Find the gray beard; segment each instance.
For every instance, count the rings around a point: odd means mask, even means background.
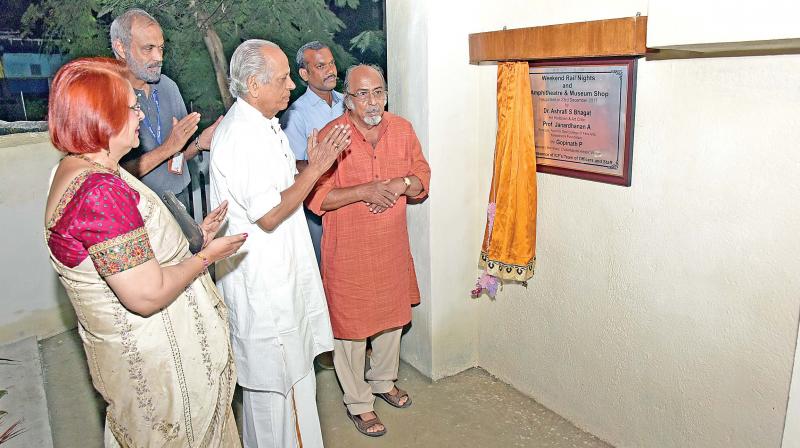
[[[148,72],[147,68],[144,64],[140,64],[132,58],[129,49],[125,49],[125,53],[127,65],[129,69],[134,75],[136,78],[144,81],[150,83],[155,83],[160,81],[161,72],[161,68],[159,67],[158,73],[154,75]]]
[[[382,113],[381,115],[371,116],[365,117],[364,120],[365,123],[371,126],[377,126],[382,120]]]

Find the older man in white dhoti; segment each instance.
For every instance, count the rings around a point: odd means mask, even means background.
[[[321,175],[326,172],[338,155],[349,143],[349,129],[342,127],[318,143],[315,132],[308,140],[308,168],[299,175],[295,167],[295,157],[275,115],[288,106],[289,93],[295,86],[290,77],[287,57],[275,43],[253,39],[240,44],[231,58],[231,92],[237,100],[218,127],[211,145],[211,202],[214,206],[228,200],[228,234],[246,233],[250,235],[238,256],[216,263],[218,285],[229,307],[232,344],[238,371],[238,382],[243,388],[243,438],[245,447],[322,447],[322,439],[315,399],[316,389],[313,360],[316,355],[332,349],[332,334],[320,275],[301,204]]]

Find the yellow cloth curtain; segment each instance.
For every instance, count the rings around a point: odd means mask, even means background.
[[[497,97],[498,125],[496,142],[493,177],[491,185],[489,211],[479,264],[490,275],[503,280],[525,281],[533,276],[535,259],[537,197],[535,148],[534,144],[532,99],[528,64],[524,62],[504,62],[498,66]]]

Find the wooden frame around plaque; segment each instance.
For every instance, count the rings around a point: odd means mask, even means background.
[[[534,114],[534,134],[538,172],[624,186],[631,186],[631,175],[636,75],[636,58],[625,57],[621,58],[598,58],[529,62],[529,68]]]

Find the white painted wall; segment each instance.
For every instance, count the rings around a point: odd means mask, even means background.
[[[800,356],[798,356],[798,349],[800,349],[800,334],[798,334],[798,341],[795,346],[795,356],[792,371],[791,384],[789,392],[782,443],[782,448],[800,448]]]
[[[74,313],[68,299],[49,262],[49,257],[44,241],[44,211],[50,171],[57,163],[61,156],[52,146],[46,133],[0,135],[0,220],[2,227],[0,234],[0,245],[2,252],[0,259],[0,308],[0,344],[29,336],[48,337],[75,326]]]
[[[797,23],[800,16],[800,3],[796,0],[771,0],[755,2],[724,2],[688,0],[649,0],[648,36],[647,41],[648,47],[678,47],[686,45],[698,46],[722,43],[793,39],[795,49],[800,41],[800,28]]]
[[[386,3],[387,33],[390,37],[387,41],[387,52],[392,56],[387,75],[387,82],[389,86],[389,110],[409,120],[413,124],[426,158],[430,157],[428,120],[429,110],[427,101],[428,89],[427,71],[420,64],[427,61],[427,2],[423,0],[391,1]],[[430,206],[432,199],[408,208],[408,222],[411,244],[421,295],[421,303],[412,310],[412,326],[404,337],[405,343],[401,346],[403,358],[429,377],[434,377],[432,365],[432,303],[431,296],[432,272],[431,265]],[[399,22],[402,28],[397,28]]]
[[[800,310],[800,239],[794,234],[800,226],[800,163],[797,156],[800,55],[681,60],[639,61],[632,188],[624,188],[540,174],[537,273],[527,289],[517,285],[507,286],[496,301],[470,299],[467,292],[473,285],[490,178],[495,127],[495,67],[467,64],[467,33],[501,29],[648,14],[648,1],[558,2],[512,0],[423,2],[388,0],[389,78],[393,110],[404,115],[426,110],[413,124],[424,133],[434,181],[426,218],[417,222],[431,229],[411,235],[416,256],[430,261],[417,267],[425,290],[431,290],[430,307],[416,309],[414,319],[430,323],[427,334],[404,339],[404,355],[430,350],[430,365],[414,364],[437,378],[476,363],[585,429],[619,447],[778,447],[781,441]],[[429,96],[398,96],[399,71],[410,76]]]
[[[466,39],[460,40],[451,39],[439,40],[442,23],[442,4],[423,0],[387,1],[387,31],[388,35],[390,110],[410,120],[414,126],[432,169],[431,194],[426,203],[409,207],[409,230],[423,302],[414,309],[412,327],[402,344],[402,358],[430,377],[441,378],[477,365],[478,302],[464,301],[476,278],[474,264],[464,263],[464,258],[473,258],[481,246],[472,236],[481,226],[477,210],[483,202],[476,179],[478,152],[478,129],[473,120],[462,120],[465,110],[431,106],[453,102],[467,108],[467,114],[479,115],[479,96],[464,95],[476,84],[479,68],[469,66],[458,80],[448,76],[448,66],[463,64],[467,60],[468,50]],[[454,9],[446,26],[460,26],[471,13]],[[473,212],[468,221],[449,222],[465,210]],[[463,25],[458,31],[465,37],[469,28]],[[457,179],[447,173],[461,173]]]
[[[800,136],[796,119],[800,60],[797,56],[642,62],[639,67],[632,188],[626,189],[542,175],[539,179],[538,271],[528,290],[510,286],[506,295],[485,310],[487,324],[480,334],[480,364],[563,415],[617,446],[775,447],[780,443],[796,335],[800,284],[798,278],[800,241],[795,234],[800,225],[800,210],[793,206],[800,194],[796,141]],[[528,341],[517,347],[508,346],[508,340]],[[764,94],[763,85],[780,94]],[[507,324],[497,332],[499,321]]]

